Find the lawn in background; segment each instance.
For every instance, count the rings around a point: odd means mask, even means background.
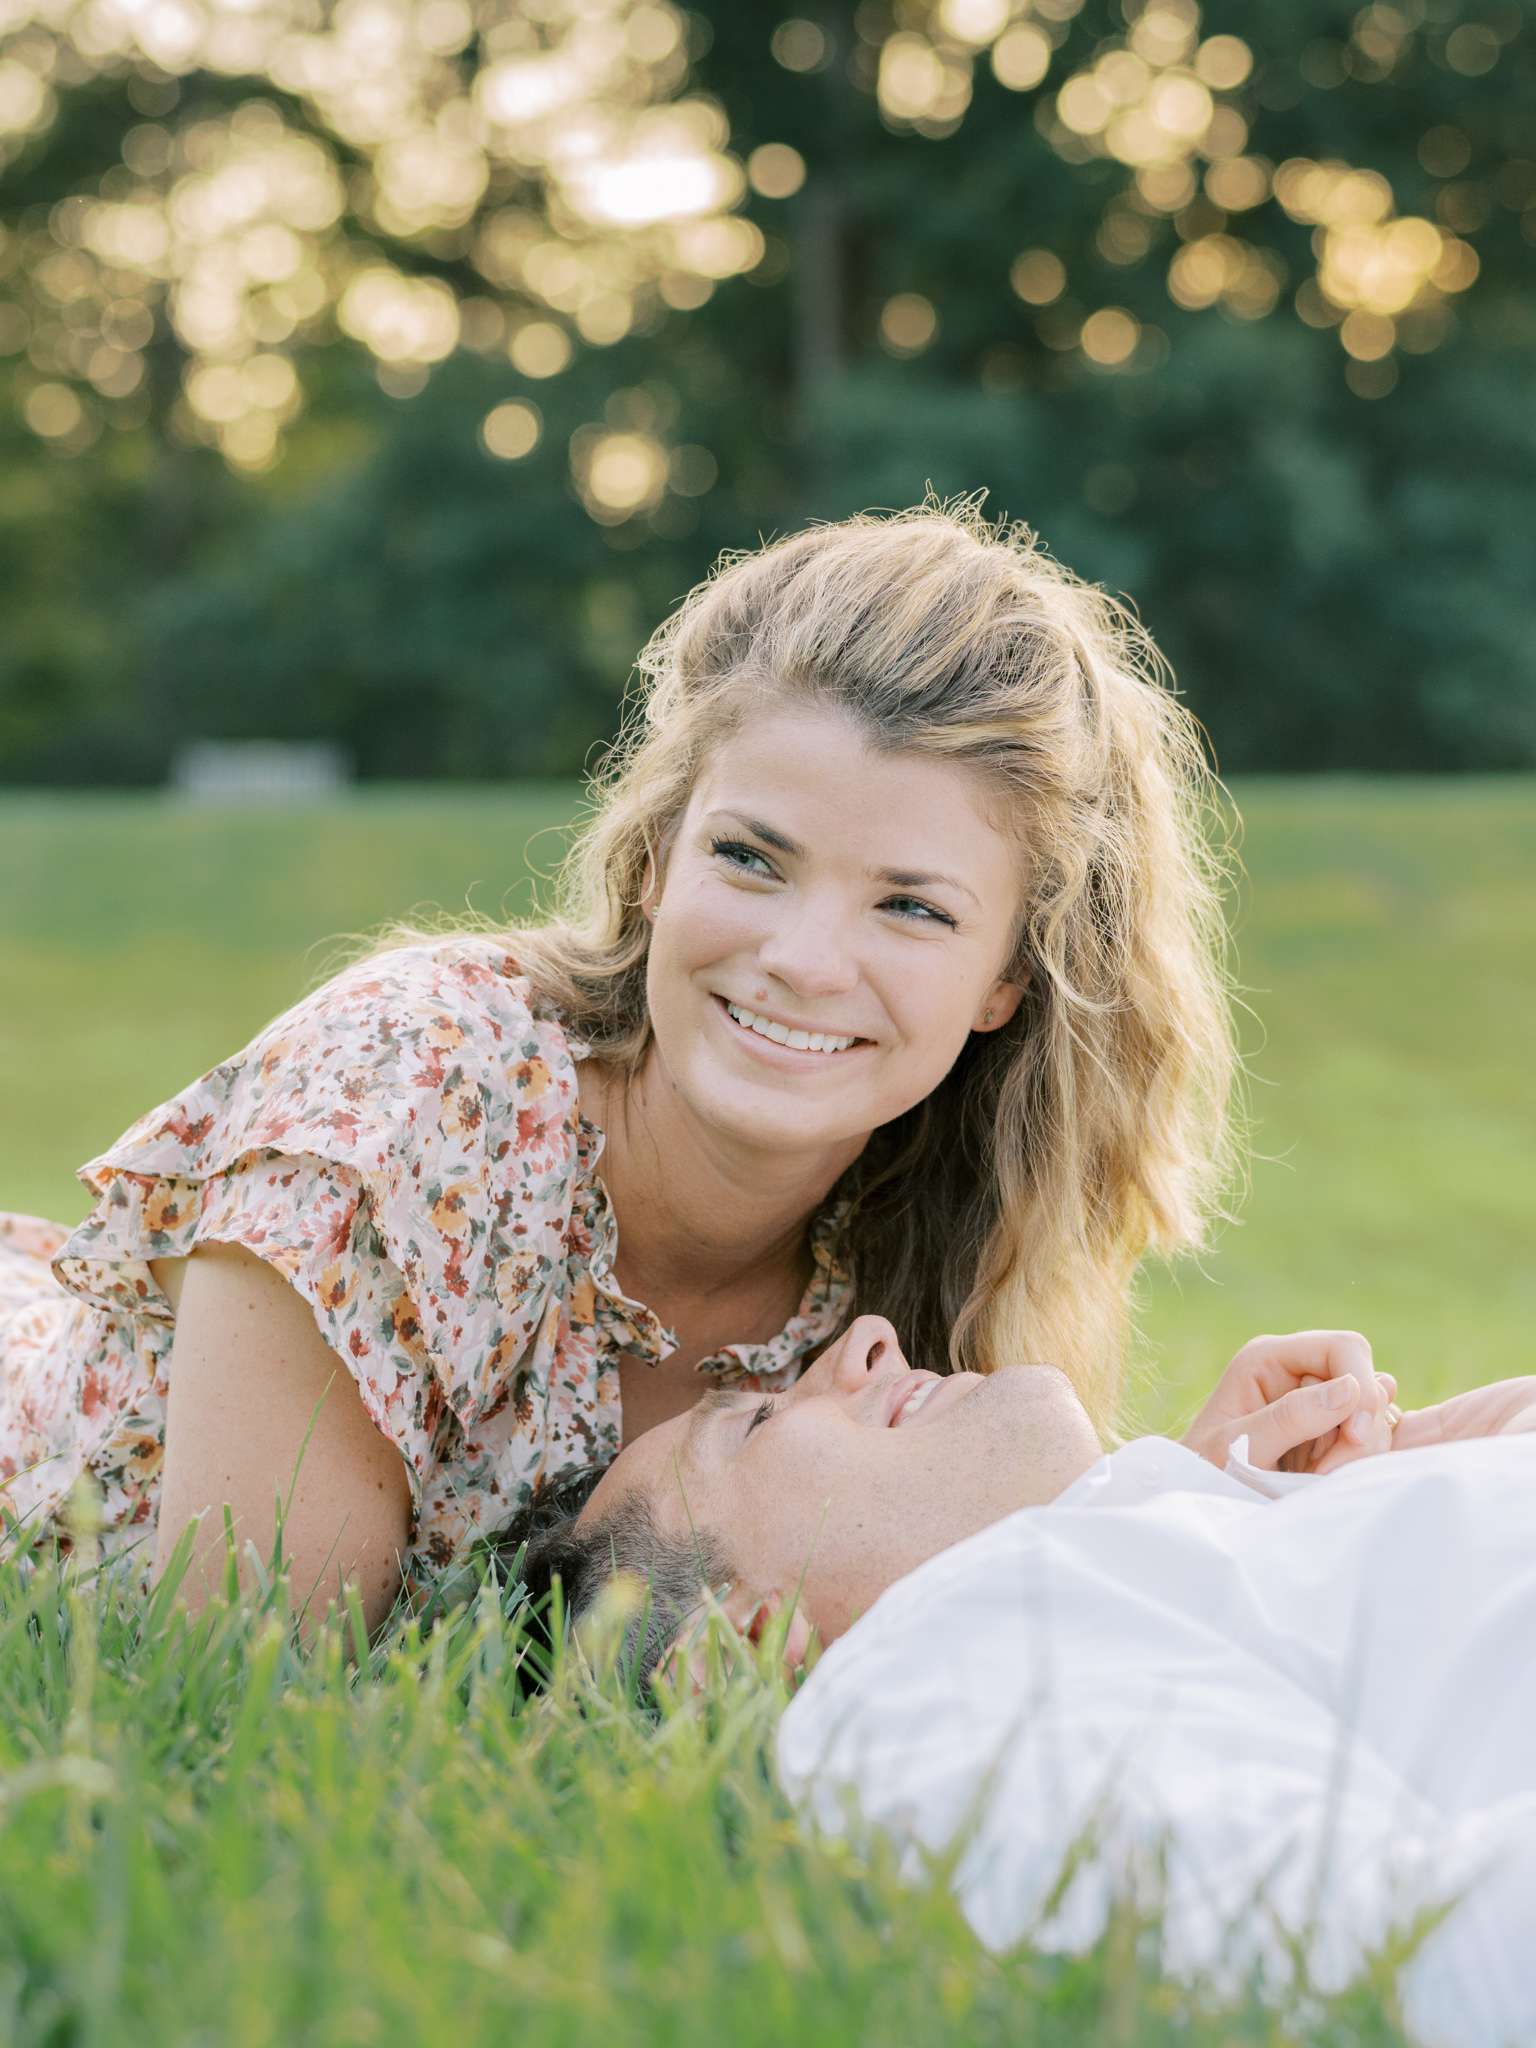
[[[1124,1920],[1077,1960],[982,1954],[938,1878],[902,1883],[879,1844],[818,1846],[793,1824],[771,1782],[771,1737],[782,1693],[771,1673],[744,1668],[650,1721],[572,1658],[552,1691],[523,1705],[510,1673],[515,1640],[493,1586],[422,1641],[411,1623],[348,1671],[345,1623],[303,1660],[286,1643],[282,1589],[188,1624],[162,1588],[149,1610],[79,1576],[84,1548],[64,1575],[0,1562],[0,2035],[12,2048],[115,2048],[121,2041],[215,2048],[591,2048],[907,2048],[1401,2048],[1388,1971],[1289,2022],[1247,2005],[1224,2011],[1158,1982],[1155,1931]],[[1253,1054],[1258,1160],[1245,1220],[1200,1272],[1149,1289],[1146,1319],[1173,1384],[1146,1403],[1170,1411],[1208,1381],[1235,1341],[1261,1326],[1341,1319],[1371,1329],[1402,1378],[1432,1387],[1530,1364],[1533,1085],[1528,1071],[1536,790],[1527,785],[1287,785],[1243,789],[1251,880],[1241,914],[1244,975],[1266,1035]],[[1,809],[0,1202],[77,1216],[70,1167],[312,984],[326,957],[311,946],[430,902],[493,909],[521,878],[525,841],[571,808],[564,790],[370,794],[328,813],[219,817],[145,802],[9,801]]]
[[[1536,781],[1293,780],[1239,783],[1247,877],[1235,909],[1255,1156],[1241,1215],[1204,1262],[1145,1279],[1146,1358],[1132,1385],[1133,1416],[1145,1426],[1171,1426],[1246,1335],[1320,1325],[1363,1328],[1411,1402],[1477,1379],[1536,1368],[1536,1064],[1529,1055],[1536,990]],[[142,1112],[231,1051],[323,976],[338,938],[426,908],[526,914],[530,871],[552,872],[578,795],[570,784],[366,791],[329,808],[221,813],[151,797],[9,796],[0,801],[0,947],[7,997],[0,1014],[0,1204],[75,1220],[84,1204],[71,1172]]]

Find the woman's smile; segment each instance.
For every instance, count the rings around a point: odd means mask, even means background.
[[[878,1130],[927,1097],[949,1072],[973,1032],[1011,1018],[1022,990],[1007,979],[1024,864],[1017,835],[995,816],[984,783],[964,764],[879,748],[856,718],[817,705],[759,711],[713,749],[659,866],[648,877],[654,920],[646,967],[646,1002],[653,1033],[651,1102],[672,1105],[718,1168],[756,1181],[767,1154],[815,1205]],[[675,1163],[685,1139],[652,1125],[653,1140]]]
[[[849,1034],[822,1031],[810,1032],[785,1026],[769,1016],[715,995],[712,1000],[734,1039],[748,1042],[742,1049],[780,1065],[840,1061],[873,1047],[874,1041]],[[802,1039],[815,1042],[796,1043]]]

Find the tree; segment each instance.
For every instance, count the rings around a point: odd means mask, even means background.
[[[136,691],[170,723],[353,732],[375,772],[514,772],[538,732],[541,763],[571,765],[643,631],[724,546],[850,507],[983,484],[1089,574],[1138,592],[1232,764],[1466,763],[1536,754],[1512,530],[1529,509],[1530,336],[1521,285],[1536,221],[1536,169],[1518,154],[1532,85],[1531,41],[1515,8],[1150,1],[1123,16],[1103,0],[864,0],[801,18],[613,0],[512,10],[437,0],[325,12],[270,0],[230,42],[211,16],[199,44],[95,53],[26,18],[0,49],[0,120],[27,100],[13,68],[50,82],[1,195],[20,256],[0,338],[27,330],[15,386],[26,415],[55,449],[85,448],[106,489],[109,416],[150,444],[134,576],[153,596],[131,609]],[[218,486],[186,441],[209,443],[261,484]],[[60,676],[97,658],[44,615]],[[0,720],[32,688],[0,666]]]

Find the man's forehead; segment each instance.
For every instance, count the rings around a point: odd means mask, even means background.
[[[746,1390],[715,1387],[680,1416],[654,1426],[625,1446],[592,1493],[578,1521],[587,1524],[611,1510],[620,1499],[639,1489],[652,1495],[655,1506],[668,1490],[665,1481],[681,1478],[696,1465],[700,1439],[712,1421],[740,1406]]]

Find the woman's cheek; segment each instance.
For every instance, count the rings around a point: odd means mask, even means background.
[[[755,945],[763,929],[762,914],[743,893],[708,877],[690,891],[675,916],[671,929],[680,953],[689,963],[708,963]],[[665,923],[668,907],[664,903],[660,921]]]

